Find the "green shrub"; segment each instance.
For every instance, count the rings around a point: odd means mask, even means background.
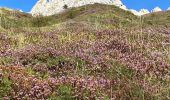
[[[1,98],[8,95],[10,93],[11,89],[11,81],[6,77],[5,77],[1,79],[0,82],[0,98]]]
[[[71,19],[75,18],[78,13],[78,10],[75,10],[74,8],[72,9],[68,12],[68,14],[67,18]]]
[[[72,95],[72,87],[70,86],[64,85],[62,85],[58,87],[56,92],[58,92],[56,93],[58,94],[54,93],[47,99],[50,100],[75,100],[75,99]]]
[[[71,94],[72,90],[71,92],[72,88],[69,86],[67,86],[61,85],[58,89],[59,96],[60,100],[73,100],[73,98]]]
[[[63,8],[66,9],[69,7],[66,5],[64,5]]]
[[[0,65],[5,65],[5,66],[9,64],[13,61],[13,58],[9,57],[0,57]]]

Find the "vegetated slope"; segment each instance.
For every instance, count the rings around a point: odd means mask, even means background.
[[[1,26],[4,28],[14,27],[18,27],[23,25],[27,23],[25,22],[24,24],[24,21],[22,21],[28,19],[32,17],[30,14],[24,13],[21,12],[17,10],[13,10],[5,8],[0,8],[0,16],[1,14],[0,18],[1,22]]]
[[[17,20],[17,22],[15,22],[20,24],[16,25],[18,27],[24,27],[22,26],[29,27],[40,27],[35,25],[37,24],[35,23],[39,23],[40,26],[48,26],[53,25],[58,23],[68,21],[66,20],[74,19],[78,21],[86,21],[88,20],[94,23],[93,21],[99,19],[101,20],[99,21],[105,21],[106,24],[107,22],[108,17],[110,19],[109,17],[114,18],[114,25],[117,26],[122,20],[122,23],[129,23],[134,20],[132,19],[136,20],[137,17],[128,11],[123,10],[117,7],[112,5],[95,4],[93,5],[88,5],[76,8],[72,8],[68,9],[64,12],[56,15],[48,16],[44,17],[40,15],[36,18],[34,17],[30,17],[30,15],[15,11],[8,11],[7,13],[6,9],[4,14],[2,14],[6,17],[4,18],[8,18],[7,21],[9,20],[9,24],[11,20]],[[97,18],[98,17],[100,18]]]
[[[164,26],[169,27],[170,25],[170,11],[161,11],[163,12],[152,13],[144,16],[145,20],[145,23],[149,24],[147,25],[160,26]]]
[[[120,9],[114,6],[110,6],[97,4],[69,9],[62,14],[46,17],[27,18],[30,20],[35,19],[30,26],[11,27],[5,28],[0,32],[0,79],[1,77],[0,86],[0,98],[21,99],[46,99],[53,100],[60,99],[64,100],[77,99],[83,99],[87,100],[98,99],[146,99],[169,99],[169,70],[170,66],[169,51],[169,38],[168,27],[163,24],[157,24],[151,25],[148,20],[153,24],[156,20],[151,19],[150,15],[140,17],[137,17],[129,12]],[[168,20],[159,17],[159,14],[154,16],[159,18],[161,23],[164,20],[166,25]],[[170,12],[160,12],[162,15],[167,16]],[[39,19],[48,19],[44,21]]]

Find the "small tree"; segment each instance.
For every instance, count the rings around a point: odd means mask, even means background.
[[[66,3],[63,7],[64,9],[68,9],[68,5],[67,7]]]

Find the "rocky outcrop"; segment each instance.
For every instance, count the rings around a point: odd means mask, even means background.
[[[156,7],[151,11],[154,12],[158,12],[162,11],[162,9],[158,7]]]
[[[150,12],[146,9],[142,9],[139,11],[140,15],[149,14]]]
[[[150,13],[147,9],[142,9],[139,11],[133,10],[135,9],[130,9],[129,11],[133,13],[135,15],[140,16]]]
[[[147,9],[142,9],[139,11],[137,11],[133,9],[127,9],[125,5],[120,1],[122,0],[39,0],[32,9],[31,12],[32,15],[35,16],[41,15],[46,16],[57,14],[64,11],[67,8],[77,7],[89,4],[93,4],[97,3],[110,5],[114,5],[124,10],[127,10],[131,12],[135,15],[139,16],[150,13]],[[157,7],[155,8],[150,12],[157,12],[162,11],[159,7]],[[170,8],[167,9],[170,10]]]
[[[68,8],[75,7],[77,7],[89,4],[99,3],[103,4],[114,5],[119,7],[123,9],[126,9],[126,6],[124,5],[123,4],[120,0],[61,0],[63,1],[59,0],[39,0],[33,8],[32,7],[31,13],[34,15],[41,15],[39,14],[46,16],[47,16],[59,13],[63,11],[64,11],[64,7],[66,4]]]

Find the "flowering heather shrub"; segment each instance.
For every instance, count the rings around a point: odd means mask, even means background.
[[[7,75],[12,83],[11,87],[12,87],[11,93],[8,95],[12,98],[33,98],[37,99],[58,98],[83,98],[87,99],[102,98],[131,98],[127,93],[137,95],[133,98],[138,98],[142,95],[144,95],[148,98],[154,98],[150,95],[154,92],[155,87],[151,87],[151,84],[143,81],[145,74],[149,76],[154,75],[159,79],[167,79],[167,75],[169,66],[164,60],[157,57],[149,57],[142,52],[140,52],[140,46],[138,49],[138,46],[134,47],[126,41],[120,39],[118,38],[123,38],[120,31],[116,30],[104,30],[89,35],[85,33],[83,35],[85,40],[73,41],[63,44],[58,41],[56,45],[50,43],[44,44],[34,44],[28,45],[22,48],[18,48],[14,50],[7,51],[1,56],[7,58],[13,58],[11,62],[12,65],[21,66],[19,67],[7,67]],[[69,93],[61,92],[63,84],[67,84],[67,87],[63,86],[63,88],[69,88],[67,92],[70,91]],[[134,72],[128,71],[125,66],[121,69],[118,69],[121,67],[120,62],[126,66]],[[137,78],[136,84],[130,83],[128,82],[131,80],[135,81]],[[4,59],[5,63],[9,63],[9,60],[5,60]],[[54,38],[50,38],[49,41],[53,41]],[[30,72],[28,72],[27,68],[30,68]],[[115,63],[114,60],[118,61],[119,63]],[[54,83],[49,83],[49,80],[51,81]],[[133,93],[128,90],[134,91]],[[61,85],[61,89],[57,90],[59,89]],[[119,90],[117,89],[114,88],[119,88]],[[106,74],[110,73],[110,75]],[[146,94],[149,93],[149,95]]]
[[[126,94],[131,93],[137,96],[136,97],[136,98],[140,97],[143,90],[141,90],[141,86],[130,82],[130,83],[122,77],[122,79],[118,80],[110,80],[103,77],[84,76],[80,76],[74,75],[76,76],[70,76],[66,77],[64,76],[57,78],[52,78],[42,79],[38,78],[33,75],[29,75],[25,69],[26,68],[16,67],[1,67],[0,69],[5,73],[2,73],[2,77],[6,76],[10,82],[9,87],[10,85],[10,89],[5,96],[2,97],[7,97],[11,99],[38,99],[59,98],[65,98],[80,99],[84,98],[85,99],[104,98],[108,96],[108,97],[115,98],[131,98]],[[131,88],[130,84],[134,84]],[[122,92],[119,91],[121,88]],[[135,85],[137,87],[132,87]],[[147,98],[147,94],[143,94],[146,95]],[[125,75],[127,74],[122,74]],[[2,87],[2,82],[1,85]],[[114,89],[112,90],[109,89]],[[131,91],[128,90],[130,89]]]
[[[110,84],[109,80],[107,80],[99,78],[97,79],[93,77],[81,77],[77,76],[71,77],[63,77],[65,76],[58,78],[49,78],[45,80],[41,79],[39,79],[33,76],[29,76],[25,69],[18,67],[1,67],[1,70],[5,72],[6,76],[8,76],[8,79],[13,83],[10,85],[12,89],[10,92],[11,92],[10,96],[14,99],[14,98],[17,99],[21,98],[22,99],[27,98],[44,99],[48,97],[49,97],[50,93],[52,95],[53,91],[57,96],[56,89],[59,85],[59,92],[60,90],[60,85],[64,85],[66,84],[70,85],[76,89],[77,89],[77,93],[82,92],[83,92],[84,89],[86,89],[90,91],[94,91],[99,88],[103,88]],[[2,82],[1,86],[3,84]],[[12,72],[11,70],[12,68]],[[4,78],[3,80],[5,80]],[[7,85],[6,83],[5,85]],[[68,92],[67,90],[66,92]]]

